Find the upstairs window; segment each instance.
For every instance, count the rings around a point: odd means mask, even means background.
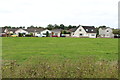
[[[94,29],[90,30],[93,31],[93,30]]]
[[[109,30],[106,31],[109,32]]]
[[[80,28],[79,31],[82,31]]]
[[[88,29],[85,30],[88,31]]]

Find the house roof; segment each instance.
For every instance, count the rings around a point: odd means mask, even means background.
[[[31,32],[40,32],[44,30],[43,28],[30,28],[30,27],[26,29],[26,31]]]
[[[106,27],[104,28],[100,28],[103,30],[105,30],[109,28],[109,29],[113,29],[115,28]]]
[[[50,31],[54,32],[61,32],[63,30],[61,29],[54,29]]]
[[[0,29],[1,34],[2,32],[3,34],[6,28],[2,27]]]
[[[76,28],[72,28],[67,31],[71,32],[75,32],[78,28],[77,26]]]
[[[95,27],[93,26],[82,26],[87,33],[97,33],[97,31]]]
[[[15,32],[15,31],[19,29],[20,28],[7,28],[9,32],[10,31]]]
[[[87,33],[96,33],[97,31],[95,27],[93,26],[82,26]],[[77,26],[79,27],[69,29],[70,32],[74,32],[81,26]]]
[[[16,32],[15,31],[19,29],[20,28],[8,28],[2,27],[2,32],[3,34],[6,28],[8,31]]]

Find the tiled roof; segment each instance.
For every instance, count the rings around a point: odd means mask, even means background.
[[[54,32],[61,32],[63,30],[61,29],[54,29],[50,31]]]
[[[31,32],[40,32],[44,30],[43,28],[27,28],[26,31]]]
[[[77,27],[76,28],[72,28],[68,30],[71,32],[74,32],[79,28]]]
[[[93,26],[82,26],[87,33],[97,33],[97,31],[95,27]]]

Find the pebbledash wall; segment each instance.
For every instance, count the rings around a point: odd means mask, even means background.
[[[0,37],[0,80],[2,79],[2,69],[1,71],[2,63],[2,37]],[[0,33],[2,33],[2,28],[0,28]]]

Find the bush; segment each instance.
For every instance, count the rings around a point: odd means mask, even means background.
[[[32,37],[32,35],[30,34],[26,34],[25,37]]]
[[[21,33],[18,34],[19,37],[23,37],[23,34]]]

